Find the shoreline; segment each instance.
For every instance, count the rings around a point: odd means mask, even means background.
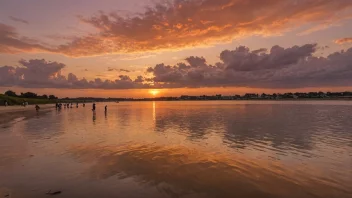
[[[6,106],[8,107],[2,106],[0,108],[0,125],[9,124],[11,124],[15,119],[22,118],[27,119],[32,117],[38,115],[38,112],[36,112],[35,107],[35,105],[29,105],[25,107],[17,105],[18,106]],[[51,104],[46,104],[48,105],[40,105],[40,108],[39,113],[41,112],[43,113],[48,112],[56,107]]]

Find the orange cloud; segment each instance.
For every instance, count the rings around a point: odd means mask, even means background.
[[[49,51],[49,48],[43,47],[45,46],[40,45],[38,41],[24,37],[19,36],[14,27],[4,24],[0,23],[0,53],[16,53],[26,51],[28,52],[33,51]]]
[[[299,26],[308,23],[325,23],[333,18],[338,21],[346,16],[336,16],[337,12],[343,11],[351,8],[352,1],[332,1],[328,0],[314,1],[292,1],[272,0],[250,1],[228,0],[206,0],[202,1],[194,0],[179,0],[172,3],[164,4],[158,4],[135,17],[129,18],[123,17],[114,12],[109,14],[101,12],[95,16],[86,18],[81,16],[81,21],[93,26],[100,32],[86,37],[79,38],[68,44],[60,46],[56,51],[72,56],[88,56],[109,53],[127,53],[153,51],[169,50],[208,45],[220,42],[224,42],[245,36],[255,35],[275,35],[290,28]]]
[[[352,37],[347,37],[349,38],[343,38],[335,40],[335,43],[338,44],[352,43]]]
[[[7,52],[11,49],[19,51],[27,51],[31,49],[44,50],[48,52],[64,54],[72,57],[89,56],[116,53],[118,54],[161,51],[166,50],[175,50],[192,47],[210,45],[221,42],[226,42],[246,36],[255,35],[277,35],[292,28],[313,22],[316,26],[343,20],[351,11],[352,1],[348,0],[333,1],[329,0],[321,0],[317,1],[311,0],[302,1],[292,0],[262,0],[258,1],[222,0],[178,0],[167,3],[157,4],[146,9],[143,13],[139,13],[132,17],[127,17],[114,13],[99,12],[95,16],[87,17],[78,17],[81,21],[96,28],[97,32],[84,36],[73,38],[71,42],[50,48],[39,45],[20,46],[9,42],[4,44],[0,39],[0,46],[4,45]],[[27,43],[20,38],[16,37],[17,41]]]

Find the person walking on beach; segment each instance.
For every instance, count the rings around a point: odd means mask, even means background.
[[[85,107],[85,103],[83,103],[83,107]]]
[[[96,105],[97,104],[93,103],[92,111],[95,111],[96,107]]]
[[[7,103],[6,99],[4,103],[5,107],[8,106],[8,101]]]
[[[35,108],[37,112],[39,111],[40,107],[37,105],[35,105]]]
[[[107,105],[105,105],[105,114],[107,111]]]
[[[77,101],[76,106],[77,109],[79,104],[79,103]]]

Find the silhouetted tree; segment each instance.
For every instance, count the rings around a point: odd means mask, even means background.
[[[16,97],[17,95],[14,91],[10,90],[9,90],[4,93],[4,94],[8,96],[11,96]]]
[[[27,92],[25,93],[21,93],[21,97],[28,98],[37,98],[38,97],[37,94],[31,92]]]
[[[49,95],[49,99],[54,100],[55,99],[59,99],[54,95]]]

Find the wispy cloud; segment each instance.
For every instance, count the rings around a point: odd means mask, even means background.
[[[348,38],[343,38],[335,40],[334,42],[337,44],[339,44],[352,43],[352,37],[346,37]]]
[[[29,22],[28,21],[17,17],[9,16],[9,18],[13,21],[25,24],[29,24]]]
[[[118,71],[123,72],[129,73],[131,71],[126,69],[125,69],[121,69]]]
[[[109,72],[114,71],[124,72],[128,73],[132,71],[125,69],[120,69],[109,67],[108,70]]]
[[[35,39],[30,39],[26,37],[22,37],[17,33],[15,28],[11,26],[0,23],[0,53],[17,53],[21,52],[42,51],[50,51],[50,49],[43,46],[43,45],[39,44],[39,41],[33,40]]]

